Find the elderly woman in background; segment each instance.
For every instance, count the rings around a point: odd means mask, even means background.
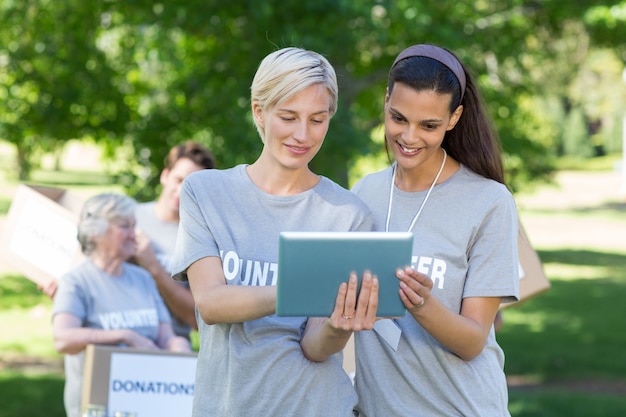
[[[88,344],[115,345],[142,349],[187,352],[191,351],[189,340],[174,335],[169,314],[153,280],[148,272],[142,268],[127,262],[135,253],[135,201],[127,196],[111,193],[104,193],[90,198],[84,205],[78,224],[78,239],[86,259],[68,272],[61,278],[53,306],[52,317],[54,343],[57,351],[65,354],[65,370],[66,378],[64,396],[65,409],[68,417],[79,417],[82,385],[84,350]]]

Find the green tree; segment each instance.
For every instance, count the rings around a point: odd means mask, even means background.
[[[180,0],[159,3],[145,0],[95,2],[36,0],[6,0],[0,7],[4,24],[0,30],[0,136],[17,146],[23,168],[39,149],[50,149],[66,140],[90,135],[102,143],[109,157],[119,159],[124,183],[141,199],[151,198],[156,191],[155,175],[162,166],[166,150],[175,143],[192,138],[212,148],[222,168],[254,159],[262,147],[249,116],[249,86],[258,62],[273,49],[293,45],[315,50],[327,56],[337,70],[340,83],[340,104],[326,143],[313,165],[317,171],[347,185],[349,169],[359,157],[382,152],[381,142],[370,133],[380,123],[387,71],[396,54],[411,43],[428,42],[444,45],[457,53],[472,68],[480,82],[502,138],[511,186],[549,174],[553,144],[548,134],[529,131],[529,126],[540,126],[541,117],[529,105],[536,96],[568,98],[567,87],[593,44],[616,45],[623,39],[611,35],[626,30],[620,6],[606,7],[597,0],[585,0],[573,4],[556,1],[533,2],[525,0],[436,2],[425,0],[320,0],[315,2]],[[612,31],[602,29],[610,20]]]
[[[100,24],[101,10],[93,4],[75,0],[69,0],[64,2],[25,0],[21,1],[3,1],[0,7],[3,25],[0,31],[0,66],[0,137],[15,145],[17,152],[17,165],[18,175],[21,180],[27,179],[39,153],[53,150],[67,140],[91,134],[101,138],[116,139],[129,119],[123,96],[111,83],[117,75],[109,67],[102,52],[97,48],[96,41]]]
[[[570,111],[565,121],[564,134],[564,146],[563,150],[565,155],[584,157],[583,158],[594,156],[593,147],[587,127],[588,125],[582,108],[576,107]]]

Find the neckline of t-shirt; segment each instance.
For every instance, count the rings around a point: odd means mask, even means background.
[[[455,172],[448,178],[440,183],[434,186],[433,191],[434,192],[441,189],[447,187],[451,183],[456,181],[461,175],[465,175],[467,169],[464,164],[460,164],[459,169]],[[419,191],[405,191],[398,188],[397,186],[393,185],[393,189],[394,195],[401,197],[406,197],[410,198],[421,197],[428,193],[428,189],[423,190]],[[394,173],[393,166],[388,168],[388,178],[389,180]]]
[[[239,167],[239,172],[244,181],[250,189],[257,194],[267,199],[279,201],[286,201],[297,200],[306,198],[312,194],[316,193],[318,189],[326,179],[324,176],[319,176],[320,180],[312,187],[300,193],[289,195],[277,195],[266,192],[257,186],[251,179],[247,173],[246,168],[249,164],[241,164]]]
[[[110,274],[105,271],[96,265],[91,258],[88,258],[87,261],[92,268],[96,270],[99,274],[105,277],[115,279],[120,279],[122,278],[126,275],[128,266],[128,262],[123,262],[122,265],[122,270],[120,274],[121,275],[116,275]]]

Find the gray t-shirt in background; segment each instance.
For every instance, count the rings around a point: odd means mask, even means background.
[[[72,314],[82,320],[82,327],[108,330],[119,329],[130,329],[156,342],[158,336],[160,323],[170,322],[170,316],[158,291],[154,282],[147,271],[135,265],[127,263],[123,264],[123,273],[119,276],[111,276],[95,266],[88,258],[68,272],[60,279],[58,289],[53,302],[52,316],[61,312]],[[64,399],[67,417],[80,417],[80,407],[84,361],[84,351],[74,355],[68,354],[64,355],[65,369],[65,378]]]
[[[153,249],[157,258],[166,271],[171,272],[171,265],[179,226],[178,222],[166,222],[158,218],[156,214],[156,202],[141,203],[137,205],[136,214],[137,228],[147,235],[151,241]],[[189,339],[192,328],[185,323],[169,310],[172,320],[172,326],[176,335]],[[187,288],[189,287],[187,283],[178,283]]]
[[[517,245],[518,218],[514,199],[504,185],[484,178],[462,166],[453,176],[433,189],[413,229],[414,243],[412,266],[434,279],[432,294],[451,311],[459,312],[464,297],[501,297],[504,302],[518,299],[518,268]],[[507,416],[508,394],[504,371],[504,354],[497,342],[492,328],[482,352],[470,361],[464,361],[444,348],[408,314],[392,322],[402,330],[397,352],[374,331],[363,331],[355,335],[356,358],[357,362],[355,383],[359,397],[359,409],[365,417],[391,416],[462,416],[498,417]],[[385,230],[393,171],[389,169],[367,176],[354,186],[353,191],[366,202],[374,214],[377,230]],[[389,231],[407,231],[427,192],[405,193],[395,187]]]
[[[194,173],[185,179],[181,193],[181,220],[173,268],[175,279],[186,280],[186,268],[203,257],[221,257],[227,285],[276,286],[278,239],[280,231],[342,231],[371,230],[372,224],[369,210],[355,195],[323,177],[315,187],[297,195],[278,196],[265,193],[249,179],[244,164],[227,170],[207,170]],[[193,416],[295,416],[304,417],[351,416],[356,402],[356,395],[350,379],[343,369],[341,352],[322,362],[312,362],[303,355],[300,342],[307,319],[270,316],[242,323],[208,325],[199,318],[200,347],[197,365]]]

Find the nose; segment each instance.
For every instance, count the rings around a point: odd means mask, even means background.
[[[306,122],[307,121],[303,121],[298,123],[294,130],[293,135],[292,135],[295,140],[301,143],[306,142],[309,136],[308,126]]]
[[[408,125],[405,129],[402,134],[402,138],[404,142],[408,145],[417,143],[419,140],[418,128],[416,126]]]

